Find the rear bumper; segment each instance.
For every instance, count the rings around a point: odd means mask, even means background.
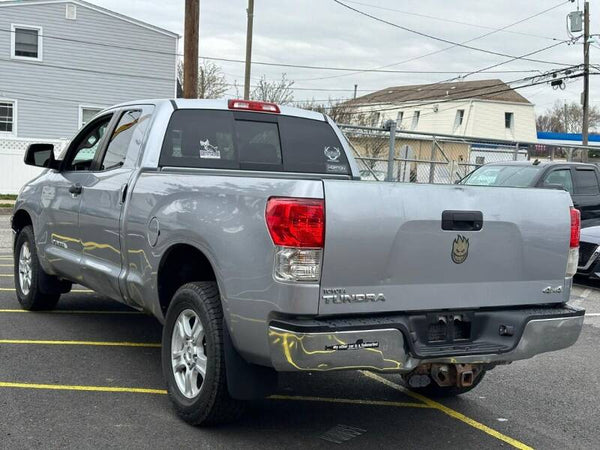
[[[423,327],[424,319],[434,314],[448,315],[448,312],[399,315],[381,317],[317,320],[276,320],[270,323],[269,338],[271,361],[274,368],[279,371],[323,371],[353,369],[365,369],[377,371],[408,372],[423,363],[502,363],[530,358],[538,354],[567,348],[576,342],[583,326],[584,310],[566,305],[555,307],[466,312],[462,311],[453,314],[467,314],[472,319],[470,338],[441,343],[424,342]],[[502,326],[511,327],[512,335],[501,334],[499,330]]]

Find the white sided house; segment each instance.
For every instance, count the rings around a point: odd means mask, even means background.
[[[0,2],[0,193],[16,193],[24,183],[40,170],[23,165],[23,152],[31,142],[52,142],[58,150],[76,133],[79,128],[101,110],[111,105],[135,99],[175,97],[177,84],[176,69],[179,35],[169,31],[100,7],[82,0],[11,0]]]
[[[490,139],[530,142],[537,141],[534,105],[520,94],[498,79],[487,80],[467,81],[391,87],[355,99],[348,103],[366,113],[370,118],[371,124],[378,126],[390,119],[396,121],[399,130],[429,133],[436,133]]]

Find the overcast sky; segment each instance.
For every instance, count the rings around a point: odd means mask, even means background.
[[[253,61],[352,68],[372,68],[400,62],[445,48],[450,45],[404,31],[360,15],[337,4],[332,0],[255,0]],[[451,2],[442,0],[362,0],[342,2],[393,23],[452,41],[463,42],[493,31],[557,5],[555,9],[502,31],[472,41],[468,45],[516,56],[532,52],[568,38],[565,23],[567,14],[577,8],[577,3],[553,0],[456,0]],[[324,70],[268,67],[253,64],[252,79],[257,79],[264,75],[269,79],[279,78],[283,72],[295,81],[295,100],[351,97],[355,82],[360,94],[392,86],[440,81],[457,76],[452,74],[347,73]],[[247,0],[200,0],[200,56],[244,59],[245,45]],[[184,0],[90,0],[99,5],[173,31],[183,36]],[[508,58],[456,47],[434,55],[392,66],[390,70],[427,71],[471,71],[508,60]],[[546,84],[519,90],[541,111],[552,105],[556,100],[579,101],[582,84],[582,78],[569,81],[565,90],[554,90]],[[561,45],[530,57],[550,62],[572,64],[582,64],[582,44]],[[525,61],[515,61],[500,66],[494,70],[554,70],[561,65]],[[230,82],[243,83],[243,63],[219,63]],[[505,81],[521,79],[533,73],[481,73],[466,79],[500,78]],[[591,3],[592,33],[600,32],[600,3]],[[597,106],[600,101],[599,77],[591,77],[591,103]],[[596,48],[591,47],[591,64],[600,57],[600,38]],[[310,91],[304,88],[327,89]]]

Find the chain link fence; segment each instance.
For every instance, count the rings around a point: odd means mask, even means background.
[[[475,169],[485,164],[494,162],[531,160],[580,161],[585,160],[584,152],[588,154],[588,162],[600,162],[600,149],[586,148],[575,146],[536,144],[443,135],[439,135],[401,130],[396,131],[394,125],[388,128],[383,128],[347,125],[339,126],[354,150],[354,155],[359,166],[362,179],[367,180],[425,183],[435,183],[450,184],[459,180]]]

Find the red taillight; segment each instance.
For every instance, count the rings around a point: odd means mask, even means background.
[[[269,232],[275,245],[290,247],[303,247],[322,248],[324,243],[325,220],[324,209],[324,201],[319,199],[281,198],[274,197],[268,200],[266,208],[266,220]]]
[[[570,213],[571,220],[570,237],[570,248],[574,248],[579,246],[580,238],[580,211],[572,207],[571,206]]]
[[[228,101],[228,108],[233,109],[254,111],[276,113],[280,113],[280,110],[277,104],[268,102],[241,100],[232,99]]]

